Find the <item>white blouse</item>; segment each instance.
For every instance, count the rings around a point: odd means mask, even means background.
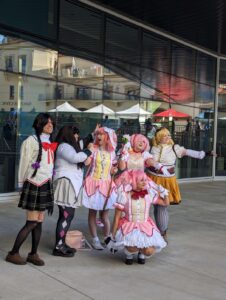
[[[18,187],[22,187],[24,182],[27,180],[36,185],[40,186],[47,182],[47,181],[52,179],[53,171],[53,163],[54,153],[49,149],[45,151],[42,147],[42,156],[40,164],[40,168],[38,168],[35,176],[31,177],[35,169],[31,165],[36,162],[39,150],[39,145],[36,135],[29,136],[23,143],[22,142],[18,174]],[[42,142],[50,143],[50,136],[47,134],[40,134],[41,143]]]

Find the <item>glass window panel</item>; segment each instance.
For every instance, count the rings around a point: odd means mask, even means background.
[[[99,64],[86,60],[77,57],[67,56],[60,53],[58,61],[58,78],[59,84],[64,85],[64,99],[67,100],[76,100],[74,99],[87,100],[93,99],[98,100],[102,100],[103,78],[103,67]]]
[[[216,143],[218,156],[216,159],[216,175],[221,176],[225,176],[226,174],[226,62],[225,60],[221,60],[220,65],[220,76],[219,80],[218,97],[218,110],[217,131],[217,145]]]
[[[139,100],[140,90],[140,84],[131,80],[121,76],[105,68],[104,71],[103,93],[103,100],[118,100],[118,103],[127,100]]]
[[[105,65],[112,70],[117,73],[124,75],[123,72],[125,72],[125,77],[136,77],[138,80],[140,77],[140,70],[139,66],[140,62],[139,29],[116,21],[109,18],[107,18],[106,25],[106,33],[105,56]]]
[[[0,19],[2,24],[22,30],[43,36],[47,36],[52,38],[56,37],[56,24],[53,17],[56,3],[56,1],[52,0],[41,0],[37,1],[23,0],[18,1],[12,0],[1,0]]]
[[[172,69],[172,74],[176,75],[179,77],[187,78],[188,79],[195,80],[195,62],[196,64],[195,58],[196,52],[195,50],[184,47],[175,43],[172,43],[172,66],[171,71]]]
[[[91,52],[102,53],[103,49],[103,43],[102,34],[103,30],[102,28],[103,20],[103,16],[93,11],[79,6],[74,3],[68,2],[70,1],[61,0],[60,19],[60,41],[64,43],[72,45],[80,49],[86,49]]]
[[[174,76],[172,74],[170,81],[171,82],[170,87],[170,98],[171,102],[177,102],[175,103],[185,104],[189,103],[194,102],[194,96],[195,98],[194,92],[195,86],[194,82],[183,78]]]
[[[200,52],[197,52],[196,75],[196,81],[203,83],[209,84],[210,85],[215,86],[216,76],[216,58],[209,56]]]
[[[48,49],[33,43],[16,38],[14,38],[7,36],[2,36],[2,40],[0,42],[0,58],[1,56],[0,64],[0,68],[9,72],[20,73],[24,75],[31,75],[37,77],[41,77],[50,78],[54,79],[56,75],[56,68],[57,52],[53,50]]]
[[[215,93],[215,87],[210,86],[205,84],[196,83],[195,92],[196,95],[195,98],[196,105],[204,105],[205,108],[208,108],[213,109],[214,105]]]
[[[141,93],[141,97],[151,99],[149,100],[154,99],[169,102],[170,94],[170,75],[159,71],[144,69],[142,69],[142,76]]]
[[[142,52],[142,56],[141,63],[143,68],[151,69],[168,73],[170,72],[171,63],[170,48],[170,41],[168,40],[157,37],[157,36],[146,33],[144,33],[143,36]]]

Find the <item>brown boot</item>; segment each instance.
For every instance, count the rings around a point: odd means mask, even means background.
[[[5,259],[8,262],[18,265],[25,265],[26,263],[26,261],[21,257],[19,253],[11,254],[9,253],[11,252],[9,252]]]
[[[27,261],[28,262],[29,262],[37,266],[44,266],[45,264],[45,262],[41,259],[37,253],[35,254],[28,254]]]

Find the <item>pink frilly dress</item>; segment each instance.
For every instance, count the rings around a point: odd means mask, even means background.
[[[112,166],[116,163],[115,158],[115,152],[111,152],[103,150],[96,148],[93,153],[91,157],[92,161],[91,162],[90,168],[84,182],[81,193],[82,201],[82,205],[90,209],[98,210],[109,209],[113,209],[117,198],[117,192],[115,184],[111,177],[110,173]]]
[[[141,195],[135,199],[132,198],[132,192],[127,192],[121,191],[118,196],[117,201],[114,206],[123,212],[123,216],[121,217],[115,237],[116,242],[115,245],[116,249],[122,249],[127,246],[128,247],[136,247],[141,249],[144,248],[155,247],[156,251],[157,252],[161,251],[167,245],[160,233],[156,225],[149,215],[151,204],[155,204],[158,199],[159,195],[158,191],[153,188],[149,188],[146,195]]]
[[[132,149],[128,151],[127,151],[122,154],[121,159],[122,160],[126,163],[126,170],[122,173],[115,179],[115,183],[118,189],[119,188],[122,186],[123,186],[124,190],[128,182],[128,171],[133,170],[140,170],[144,171],[145,167],[146,167],[145,164],[148,159],[153,158],[153,156],[147,151],[135,153]]]

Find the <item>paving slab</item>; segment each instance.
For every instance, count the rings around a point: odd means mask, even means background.
[[[16,202],[0,203],[0,300],[49,300],[68,299],[84,300],[88,299],[107,300],[125,299],[158,300],[226,300],[226,185],[224,181],[209,182],[186,183],[180,184],[183,201],[179,206],[170,206],[169,246],[160,253],[155,255],[143,265],[138,265],[135,261],[132,266],[125,265],[123,261],[124,257],[123,252],[113,255],[106,250],[102,251],[88,250],[78,251],[73,258],[53,257],[51,253],[54,243],[54,237],[57,218],[57,206],[52,217],[47,216],[43,226],[43,232],[39,252],[47,264],[43,267],[39,267],[29,264],[22,266],[13,265],[4,261],[7,251],[11,248],[19,229],[25,224],[24,211],[18,208]],[[89,241],[87,219],[87,212],[86,208],[80,208],[76,212],[71,228],[81,230]],[[25,257],[29,251],[31,242],[29,238],[21,248],[21,255]],[[111,212],[111,220],[113,216]]]

